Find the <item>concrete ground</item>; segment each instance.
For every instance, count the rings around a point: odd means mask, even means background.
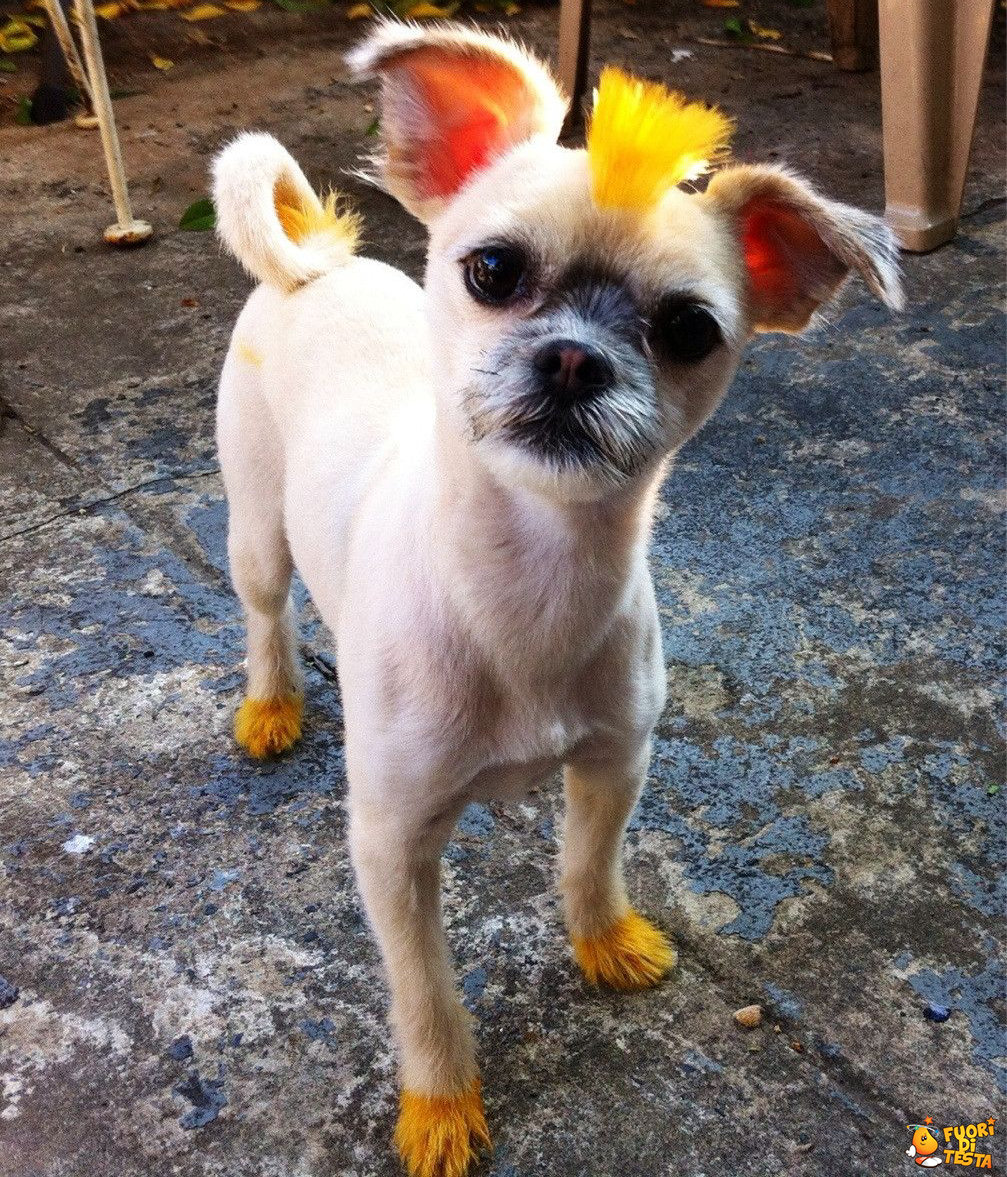
[[[627,998],[589,991],[567,956],[554,893],[557,793],[468,811],[446,855],[448,921],[467,1003],[477,1019],[495,1153],[482,1171],[500,1177],[673,1174],[712,1177],[909,1173],[907,1125],[931,1116],[939,1127],[1000,1116],[1004,1077],[1002,929],[1005,848],[1001,683],[1004,564],[1001,525],[1004,222],[1002,42],[987,77],[961,236],[950,247],[906,262],[910,309],[895,319],[852,285],[828,323],[806,339],[765,338],[752,348],[725,407],[685,452],[665,490],[653,551],[671,691],[649,782],[628,838],[629,879],[639,905],[675,934],[681,965],[660,990]],[[138,211],[157,224],[157,239],[136,253],[110,253],[98,243],[109,213],[96,141],[68,127],[0,129],[0,346],[3,352],[0,553],[0,1165],[2,1177],[391,1177],[394,1085],[378,959],[363,923],[345,855],[340,704],[330,646],[305,604],[309,734],[296,755],[261,767],[237,755],[228,732],[241,687],[241,628],[225,572],[225,516],[211,435],[215,378],[247,284],[207,234],[177,232],[179,213],[204,191],[208,158],[239,127],[266,127],[283,138],[316,181],[332,180],[366,148],[371,95],[348,86],[338,54],[358,31],[336,11],[305,18],[278,11],[206,25],[211,44],[174,48],[175,71],[157,76],[144,55],[179,34],[167,13],[152,46],[125,20],[108,32],[112,75],[141,92],[118,103]],[[790,160],[835,196],[882,206],[877,76],[842,76],[821,60],[699,44],[724,18],[697,5],[599,4],[597,54],[721,102],[738,120],[738,156]],[[341,180],[364,209],[372,252],[419,273],[421,230],[386,197]],[[750,5],[801,51],[825,47],[821,11]],[[522,12],[511,27],[548,52],[555,10]],[[768,1011],[760,1029],[740,1032],[731,1011],[756,1001]]]

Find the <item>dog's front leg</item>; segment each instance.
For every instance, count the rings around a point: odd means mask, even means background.
[[[351,853],[361,894],[381,950],[391,989],[391,1019],[400,1053],[402,1094],[395,1142],[412,1177],[463,1177],[479,1148],[490,1144],[484,1113],[470,1019],[458,999],[441,916],[440,887],[440,854],[450,828],[442,824],[435,836],[402,819],[401,813],[390,814],[371,806],[351,803]]]
[[[643,747],[597,759],[583,759],[568,763],[564,773],[566,807],[564,827],[561,882],[567,924],[578,963],[589,980],[624,991],[654,986],[674,964],[674,951],[661,931],[633,909],[627,897],[622,865],[622,849],[627,821],[641,790],[650,756],[649,740]]]

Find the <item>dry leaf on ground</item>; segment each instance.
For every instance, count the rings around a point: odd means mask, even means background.
[[[206,20],[226,15],[226,9],[214,3],[201,3],[181,12],[182,19],[191,22]]]

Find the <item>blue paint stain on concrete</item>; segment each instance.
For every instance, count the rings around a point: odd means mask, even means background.
[[[1007,1093],[1007,1068],[1004,1064],[1004,1025],[997,1010],[1007,991],[1007,974],[1002,960],[998,959],[996,945],[990,938],[984,946],[989,955],[986,966],[973,972],[952,965],[939,972],[928,967],[908,976],[908,982],[916,994],[929,1006],[946,1007],[952,1014],[960,1012],[967,1020],[972,1039],[973,1058],[991,1068],[1001,1093]]]
[[[216,869],[208,885],[210,890],[216,892],[222,891],[240,878],[241,873],[239,869]]]
[[[191,1040],[189,1036],[185,1035],[177,1038],[171,1043],[168,1049],[168,1054],[173,1060],[182,1061],[189,1059],[193,1056],[193,1048]]]
[[[328,1039],[335,1027],[335,1023],[326,1016],[321,1019],[303,1019],[299,1024],[301,1029],[310,1040],[317,1041],[323,1041]]]
[[[15,649],[34,650],[44,634],[47,644],[62,651],[45,657],[42,666],[16,679],[22,689],[38,688],[54,711],[70,707],[104,675],[144,677],[185,666],[211,664],[223,658],[238,664],[242,658],[237,606],[226,590],[205,585],[180,558],[165,548],[150,549],[145,535],[122,511],[105,506],[95,514],[103,524],[74,577],[61,579],[58,605],[36,597],[0,605],[0,627],[11,634]]]
[[[771,982],[764,982],[763,987],[770,999],[775,1010],[786,1019],[793,1020],[800,1018],[803,1008],[801,1001],[789,991]]]
[[[457,824],[458,831],[464,834],[476,837],[488,837],[493,833],[495,826],[495,821],[490,811],[485,805],[477,803],[470,803],[464,810]]]
[[[223,1081],[219,1078],[214,1080],[201,1078],[194,1070],[187,1078],[172,1089],[173,1093],[187,1100],[193,1106],[179,1118],[179,1124],[183,1129],[190,1130],[202,1128],[214,1121],[223,1107],[227,1106],[228,1100],[222,1089]]]
[[[802,893],[804,880],[831,881],[832,871],[821,860],[829,838],[813,829],[804,815],[783,816],[775,799],[778,789],[796,784],[795,770],[785,759],[775,760],[760,748],[725,737],[714,741],[712,757],[696,744],[683,740],[657,741],[652,769],[663,783],[646,789],[630,823],[630,829],[657,829],[678,838],[687,881],[700,894],[720,892],[733,898],[741,909],[738,916],[720,931],[756,941],[770,930],[775,911],[781,901]],[[709,853],[712,829],[730,830],[732,839],[714,856]],[[767,859],[773,861],[773,869],[763,868]]]
[[[462,987],[464,1002],[467,1008],[471,1011],[476,1003],[480,1000],[484,993],[488,977],[487,970],[482,966],[476,966],[464,975],[462,982]]]
[[[0,975],[0,1010],[6,1009],[13,1005],[18,999],[20,991],[18,987],[4,977]]]
[[[682,1069],[686,1071],[696,1071],[709,1074],[721,1074],[724,1069],[722,1065],[696,1049],[690,1049],[683,1055]]]

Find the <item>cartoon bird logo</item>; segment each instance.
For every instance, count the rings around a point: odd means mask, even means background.
[[[924,1167],[935,1167],[943,1163],[943,1159],[936,1155],[939,1145],[938,1141],[928,1127],[932,1122],[932,1118],[927,1116],[924,1124],[907,1125],[907,1129],[913,1132],[912,1143],[906,1151],[906,1155],[913,1159],[917,1165]]]

